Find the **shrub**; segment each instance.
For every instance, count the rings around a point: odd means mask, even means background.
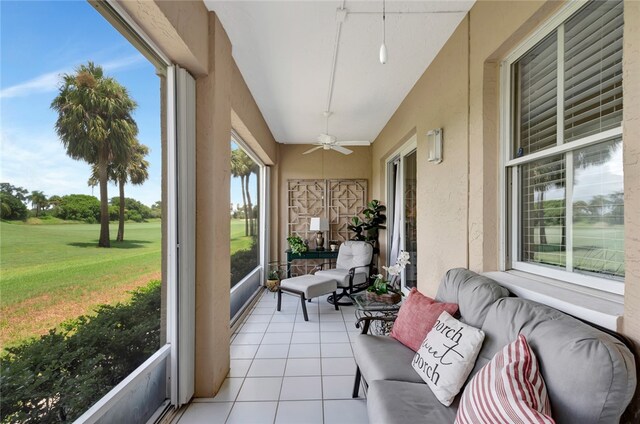
[[[250,250],[240,250],[231,255],[231,276],[230,287],[234,287],[238,282],[257,266],[258,262],[258,258],[257,243],[253,240]]]
[[[71,220],[84,221],[88,223],[95,223],[100,221],[100,202],[96,197],[87,195],[72,194],[61,197],[60,203],[56,211],[56,216],[65,220]]]
[[[16,197],[10,194],[4,192],[0,192],[0,218],[8,220],[22,220],[26,218],[28,212],[26,206]]]
[[[83,316],[65,323],[58,329],[51,329],[48,334],[7,349],[0,359],[0,391],[2,395],[1,422],[41,423],[68,422],[75,419],[133,371],[159,348],[160,328],[161,283],[156,280],[145,287],[135,290],[130,303],[98,306],[95,316]]]
[[[152,217],[152,213],[151,208],[134,199],[130,198],[125,198],[125,203],[126,219],[132,220],[137,222],[141,222]],[[110,204],[115,207],[119,210],[120,201],[119,197],[114,197],[110,199]]]

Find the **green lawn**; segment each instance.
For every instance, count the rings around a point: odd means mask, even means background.
[[[121,243],[115,242],[117,223],[111,225],[112,248],[96,248],[100,225],[94,224],[47,225],[29,225],[0,222],[0,345],[4,346],[31,335],[39,334],[67,319],[89,312],[98,304],[126,300],[128,296],[127,291],[160,277],[161,261],[161,222],[147,223],[125,223],[125,241]]]
[[[231,219],[230,226],[231,238],[230,253],[232,254],[240,250],[249,250],[251,246],[251,236],[245,236],[245,223],[244,219]]]

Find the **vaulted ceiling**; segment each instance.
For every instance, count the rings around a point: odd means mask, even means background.
[[[216,12],[231,40],[234,58],[276,140],[282,143],[312,143],[326,130],[324,112],[329,107],[333,114],[328,121],[328,131],[340,140],[360,140],[373,141],[472,6],[474,1],[386,1],[386,41],[388,60],[384,65],[379,62],[379,52],[383,36],[382,1],[226,1],[204,0],[208,9]],[[346,8],[346,17],[340,18],[339,8]],[[333,76],[333,92],[329,90]]]

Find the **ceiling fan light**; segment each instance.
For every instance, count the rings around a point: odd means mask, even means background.
[[[387,61],[387,49],[385,43],[382,43],[380,49],[379,55],[379,59],[381,64],[385,64]]]

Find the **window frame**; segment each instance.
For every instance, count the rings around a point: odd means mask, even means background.
[[[521,157],[515,157],[514,152],[513,134],[516,106],[513,101],[513,95],[516,89],[512,75],[512,65],[521,58],[532,48],[559,28],[578,11],[590,1],[581,0],[568,3],[542,25],[529,37],[510,52],[500,64],[500,95],[499,99],[500,117],[500,177],[499,181],[500,203],[500,244],[499,265],[501,271],[514,270],[521,271],[618,295],[624,295],[624,278],[607,278],[564,270],[557,268],[518,260],[520,247],[519,204],[520,197],[519,180],[519,165],[559,154],[566,154],[566,169],[572,168],[572,152],[582,148],[622,137],[622,123],[618,127],[583,137],[564,144],[564,78],[558,78],[556,145],[552,147]],[[564,31],[557,31],[558,74],[563,73],[564,67]],[[570,199],[573,181],[573,172],[567,172],[566,197]],[[566,238],[567,242],[566,251],[572,250],[572,226],[567,226]],[[567,202],[567,214],[571,213],[571,205]]]

